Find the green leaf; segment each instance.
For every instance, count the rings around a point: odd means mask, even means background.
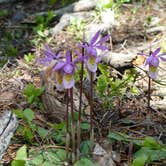
[[[44,87],[40,87],[42,88],[37,88],[33,89],[36,91],[34,93],[36,97],[40,96],[44,91]]]
[[[95,164],[90,160],[86,158],[83,158],[79,160],[73,165],[76,166],[97,166],[99,165]]]
[[[80,150],[83,155],[87,155],[87,157],[90,153],[90,141],[88,140],[84,141],[82,141],[80,146]]]
[[[27,97],[29,105],[30,104],[32,104],[36,99],[38,97],[44,92],[44,87],[38,88],[37,88],[32,84],[31,83],[27,85],[23,91],[24,95]]]
[[[33,159],[31,161],[32,164],[38,165],[42,164],[43,160],[44,160],[42,155],[40,154]]]
[[[108,136],[108,138],[119,141],[129,142],[130,140],[129,141],[129,136],[123,133],[117,132],[110,132]]]
[[[135,159],[134,160],[131,166],[144,166],[146,162],[147,158],[148,157],[144,154],[143,154],[139,157],[138,157]]]
[[[37,33],[39,36],[45,38],[46,36],[46,35],[43,31],[39,30],[38,29]]]
[[[33,138],[34,137],[32,132],[30,128],[26,127],[24,127],[24,136],[27,140],[31,142]]]
[[[146,162],[151,162],[157,160],[166,159],[166,149],[156,150],[155,150],[150,147],[143,147],[133,155],[137,158],[139,158],[143,156],[143,155],[147,157]]]
[[[24,146],[23,146],[20,148],[19,149],[16,153],[16,157],[15,160],[26,160],[27,158],[27,148],[25,144]]]
[[[40,137],[45,138],[48,134],[49,131],[44,128],[40,127],[38,127],[38,135],[39,133]]]
[[[58,149],[58,151],[56,153],[60,160],[61,161],[65,161],[66,157],[66,151],[62,149]]]
[[[28,99],[28,103],[31,104],[34,102],[35,98],[35,96],[33,95],[31,96],[29,96]]]
[[[28,53],[29,54],[25,54],[24,57],[25,61],[28,63],[32,62],[33,61],[35,57],[34,54]]]
[[[96,89],[98,90],[100,94],[102,94],[106,91],[108,83],[107,81],[107,77],[104,75],[100,75],[98,78]]]
[[[60,123],[56,124],[52,127],[56,130],[61,130],[66,127],[66,123],[64,122],[62,122]]]
[[[131,138],[127,135],[123,133],[117,132],[110,132],[108,136],[108,138],[110,138],[112,140],[121,141],[125,143],[128,143],[132,141],[135,145],[140,146],[142,146],[142,143],[143,141],[139,139],[133,139]]]
[[[30,109],[28,108],[24,110],[23,113],[24,116],[27,121],[31,122],[34,118],[34,112]]]
[[[90,126],[89,123],[84,122],[82,123],[81,124],[81,129],[84,130],[90,130]]]
[[[145,137],[143,144],[145,147],[150,147],[154,149],[161,149],[161,145],[152,137]]]
[[[13,160],[11,164],[11,166],[25,166],[25,161],[23,160]]]
[[[19,110],[20,109],[16,109],[12,111],[17,115],[17,117],[22,119],[24,115],[23,116],[23,111]]]
[[[51,166],[53,164],[51,162],[47,161],[46,161],[41,165],[44,166]]]

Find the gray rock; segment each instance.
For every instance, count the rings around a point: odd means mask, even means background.
[[[134,59],[136,55],[132,53],[118,53],[112,52],[108,52],[103,56],[102,61],[105,62],[111,66],[115,68],[120,68],[125,67],[132,66],[132,63],[131,63],[133,59],[133,57]]]
[[[0,160],[1,160],[4,154],[10,143],[11,138],[13,137],[14,133],[18,126],[18,122],[16,116],[17,115],[15,115],[10,111],[5,111],[2,116],[1,118],[0,116]]]
[[[100,0],[81,0],[77,2],[75,2],[63,8],[61,8],[57,10],[55,10],[55,15],[59,17],[63,15],[64,14],[69,13],[80,12],[93,10],[96,6],[99,1]],[[41,13],[37,13],[37,15],[46,15],[49,13],[47,12],[39,12]]]
[[[86,19],[90,17],[93,13],[91,12],[79,12],[75,13],[67,13],[62,16],[59,22],[56,26],[51,29],[50,28],[50,33],[53,35],[55,35],[61,31],[68,26],[69,26],[70,22],[70,20],[73,16],[74,17],[78,19]]]

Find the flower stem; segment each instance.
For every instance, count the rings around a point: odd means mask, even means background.
[[[80,151],[79,151],[81,139],[80,140],[81,131],[80,127],[81,121],[81,115],[82,103],[82,99],[83,85],[83,80],[84,66],[84,62],[82,59],[81,63],[81,67],[80,80],[80,89],[79,104],[79,110],[78,115],[77,130],[77,160],[79,159],[80,155]],[[84,48],[82,48],[82,56],[84,59]]]
[[[68,119],[69,111],[69,91],[67,88],[66,93],[66,161],[68,161],[69,157],[69,147],[70,141],[69,126],[69,117]]]
[[[151,95],[151,78],[149,76],[148,83],[148,98],[147,96],[148,104],[148,109],[150,109],[150,105]]]
[[[89,101],[90,103],[90,135],[91,149],[91,153],[93,148],[94,142],[94,135],[93,124],[93,120],[92,122],[93,118],[93,74],[94,73],[90,72],[90,97],[89,95],[90,99]]]
[[[75,160],[75,152],[76,154],[75,145],[75,133],[74,118],[74,114],[73,99],[73,88],[71,88],[70,91],[71,107],[71,125],[72,139],[72,164]]]

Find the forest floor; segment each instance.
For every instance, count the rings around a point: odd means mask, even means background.
[[[43,107],[38,104],[28,104],[26,97],[23,93],[23,89],[31,82],[37,87],[41,87],[41,66],[37,63],[41,55],[41,51],[45,42],[55,50],[60,46],[74,48],[77,42],[76,38],[78,31],[74,32],[72,28],[66,28],[55,36],[48,35],[48,27],[52,27],[57,24],[57,20],[53,20],[47,25],[40,19],[37,20],[36,13],[51,10],[62,7],[65,4],[57,3],[54,5],[49,5],[47,0],[36,0],[32,1],[15,1],[8,3],[0,4],[0,58],[1,62],[0,77],[0,114],[7,110],[24,110],[29,107],[35,113],[34,122],[37,126],[48,129],[48,123],[56,123],[52,117],[54,113],[47,114],[46,110],[42,111]],[[135,140],[140,140],[148,136],[153,137],[166,146],[166,107],[157,108],[154,103],[158,103],[166,97],[166,91],[161,95],[156,95],[152,96],[152,104],[154,108],[149,110],[147,107],[147,88],[148,80],[145,74],[138,76],[135,84],[137,88],[138,93],[134,95],[126,90],[122,96],[118,96],[113,103],[113,107],[109,109],[103,107],[99,97],[95,100],[94,119],[96,140],[107,152],[111,151],[115,153],[114,163],[118,166],[128,165],[133,159],[133,155],[136,150],[134,143]],[[161,47],[164,53],[166,50],[166,25],[166,1],[152,1],[141,6],[139,3],[124,3],[120,8],[116,17],[116,21],[120,24],[117,29],[112,31],[112,43],[113,51],[119,53],[134,53],[135,57],[132,62],[132,68],[135,66],[142,66],[145,60],[137,56],[137,51],[148,51],[149,47]],[[18,130],[14,136],[1,163],[7,166],[13,160],[19,147],[27,143],[29,148],[36,146],[30,141]],[[35,131],[33,140],[39,148],[49,144],[56,144],[55,139],[41,139]],[[160,161],[156,160],[149,165],[166,165],[166,159],[161,159]],[[43,34],[37,34],[34,29],[41,30],[40,24],[47,27]],[[115,71],[121,75],[125,74],[122,69],[116,69],[108,65],[111,71]],[[108,146],[108,134],[115,142]],[[27,126],[26,122],[22,119],[19,119],[20,126]],[[155,88],[152,89],[154,95],[157,90],[155,81],[153,84]],[[161,71],[163,81],[166,76],[165,71]],[[114,75],[116,79],[120,75]],[[88,109],[84,111],[88,114]],[[24,57],[29,54],[28,58]],[[131,87],[131,84],[126,85]],[[108,133],[111,131],[112,135]],[[98,158],[97,160],[103,160]],[[126,135],[120,134],[125,133]]]

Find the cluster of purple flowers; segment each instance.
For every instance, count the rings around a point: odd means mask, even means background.
[[[63,58],[60,51],[56,52],[58,53],[53,53],[53,51],[47,46],[45,46],[45,50],[43,52],[45,56],[45,57],[40,59],[40,62],[45,65],[48,65],[54,62],[53,72],[55,72],[56,80],[55,84],[57,89],[57,90],[61,91],[64,89],[69,89],[73,87],[74,87],[75,82],[74,77],[75,72],[77,68],[77,64],[83,61],[88,71],[94,73],[97,71],[97,66],[101,59],[102,54],[97,53],[100,51],[107,51],[108,49],[107,47],[103,45],[110,37],[110,35],[106,35],[105,37],[101,38],[100,39],[101,31],[98,31],[91,39],[89,42],[84,42],[78,45],[79,48],[84,48],[85,52],[85,55],[80,54],[82,53],[77,53],[78,57],[73,60],[72,54],[71,51],[67,50],[65,56],[66,57],[65,60]]]

